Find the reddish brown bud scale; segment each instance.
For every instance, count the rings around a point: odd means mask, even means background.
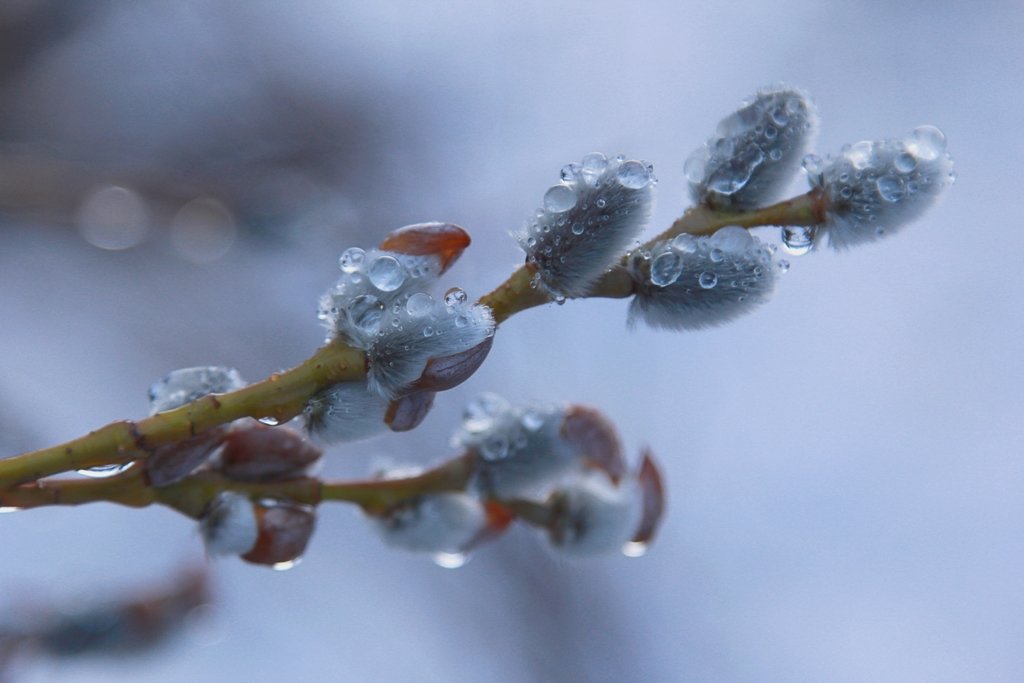
[[[419,425],[429,412],[432,407],[436,396],[436,392],[415,390],[410,393],[391,401],[385,414],[384,421],[392,431],[399,432],[412,430]]]
[[[286,427],[270,427],[254,421],[247,421],[244,425],[231,430],[226,436],[217,469],[228,478],[243,481],[268,481],[292,478],[303,476],[307,468],[322,457],[322,450],[307,440],[298,432]]]
[[[180,481],[207,461],[212,453],[221,445],[227,430],[223,427],[216,427],[184,440],[157,447],[145,461],[146,472],[150,485],[157,487],[163,487]]]
[[[604,471],[613,483],[618,483],[626,472],[626,465],[618,435],[612,423],[599,410],[579,405],[572,405],[567,408],[560,431],[564,439],[575,447],[588,465]]]
[[[409,255],[420,256],[432,255],[438,257],[441,263],[441,273],[445,272],[459,257],[471,241],[468,233],[462,227],[449,223],[432,222],[405,226],[390,233],[379,245],[380,249]]]
[[[659,525],[665,509],[665,496],[662,476],[652,457],[650,450],[646,448],[636,476],[641,490],[642,502],[642,514],[640,523],[632,541],[636,543],[648,544],[652,539]]]
[[[306,548],[315,526],[315,513],[312,508],[286,503],[276,503],[270,506],[259,504],[255,506],[258,534],[256,542],[251,550],[242,555],[243,559],[251,563],[271,565],[293,562],[301,557]]]
[[[493,335],[475,346],[459,353],[444,357],[429,359],[420,378],[415,384],[416,388],[438,391],[447,390],[459,385],[471,376],[482,364],[488,355],[493,343]]]

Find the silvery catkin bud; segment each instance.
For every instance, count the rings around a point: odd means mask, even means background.
[[[812,155],[803,161],[810,185],[822,193],[826,211],[826,221],[817,231],[816,240],[826,233],[831,247],[844,248],[871,241],[896,231],[928,209],[955,179],[952,157],[946,152],[946,137],[937,127],[926,125],[916,128],[908,138],[860,142],[843,148],[840,154],[824,161]],[[799,231],[789,231],[786,238],[787,244],[800,237]]]
[[[513,235],[527,254],[527,263],[536,268],[534,283],[557,300],[585,296],[596,280],[617,261],[644,229],[653,205],[653,187],[656,182],[649,164],[619,156],[609,160],[602,153],[585,155],[581,164],[568,164],[561,172],[562,182],[548,189],[544,197],[543,206],[521,231]]]
[[[466,493],[452,492],[420,496],[403,503],[390,510],[386,514],[372,518],[375,528],[384,542],[391,546],[417,552],[454,555],[467,552],[479,543],[492,538],[504,530],[511,520],[511,515],[498,506],[486,503]]]
[[[384,418],[390,401],[370,391],[364,382],[342,382],[314,395],[304,408],[303,415],[307,431],[323,443],[345,442],[368,438],[386,429]]]
[[[691,196],[696,203],[716,208],[747,210],[761,207],[777,199],[796,172],[817,131],[817,113],[808,95],[800,90],[786,87],[764,88],[734,112],[719,122],[715,135],[690,155],[684,166]]]
[[[769,249],[758,239],[742,228],[730,226],[720,229],[711,236],[699,237],[683,234],[654,246],[648,254],[636,252],[630,258],[628,270],[636,285],[636,294],[630,306],[630,325],[641,319],[652,327],[668,329],[699,329],[723,323],[749,312],[769,299],[775,283],[775,274]]]
[[[592,472],[578,476],[555,491],[548,502],[551,512],[548,534],[554,548],[567,555],[585,557],[601,555],[619,551],[628,545],[634,537],[643,517],[643,500],[641,490],[634,479],[628,479],[616,486],[601,472]]]

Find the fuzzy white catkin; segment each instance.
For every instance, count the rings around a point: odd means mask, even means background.
[[[199,524],[199,529],[208,553],[212,555],[239,555],[249,552],[255,545],[259,534],[258,523],[253,503],[246,496],[228,491],[223,491],[217,495]]]
[[[422,496],[414,499],[389,512],[387,516],[371,518],[375,528],[384,542],[391,546],[417,552],[440,553],[457,553],[465,551],[484,531],[488,524],[488,516],[483,503],[476,498],[464,493],[442,493]]]
[[[323,443],[349,442],[367,438],[386,430],[384,419],[390,402],[378,394],[370,391],[364,382],[345,382],[333,386],[315,395],[308,403],[303,412],[306,429],[314,437]]]
[[[633,537],[640,523],[642,515],[642,497],[634,479],[628,478],[618,486],[613,485],[602,473],[593,472],[582,475],[563,486],[554,494],[551,503],[554,507],[553,523],[548,531],[554,548],[564,554],[579,557],[589,557],[613,553],[622,549]]]
[[[918,217],[938,199],[955,178],[952,158],[946,151],[946,137],[937,127],[927,125],[916,128],[907,138],[860,142],[846,147],[836,156],[824,161],[811,155],[803,162],[810,184],[822,192],[826,207],[826,222],[817,231],[816,240],[827,234],[830,246],[841,249],[872,241],[896,231]]]
[[[684,167],[691,195],[695,202],[717,208],[747,210],[761,207],[777,199],[797,172],[802,158],[809,149],[817,132],[818,122],[815,106],[807,94],[791,87],[780,86],[761,90],[737,110],[720,121],[715,134],[689,156]]]
[[[447,357],[466,351],[483,342],[494,333],[495,324],[489,307],[469,303],[460,289],[458,296],[448,295],[445,301],[431,300],[422,311],[410,312],[409,307],[401,301],[395,302],[383,317],[378,335],[366,351],[369,363],[368,386],[371,391],[383,397],[393,398],[401,388],[417,380],[430,359]]]
[[[776,276],[770,251],[761,241],[742,228],[731,226],[719,230],[712,235],[698,238],[685,234],[656,245],[647,253],[634,252],[630,259],[627,269],[636,283],[636,294],[630,306],[630,325],[640,320],[653,327],[673,330],[699,329],[724,323],[749,312],[769,299],[774,288]]]
[[[523,229],[513,235],[527,254],[527,262],[537,269],[533,283],[558,300],[586,295],[596,280],[621,257],[627,248],[642,232],[649,218],[653,204],[653,188],[656,183],[651,166],[645,162],[616,157],[610,160],[598,152],[585,156],[580,164],[569,164],[561,171],[562,182],[548,189],[544,197],[543,206]]]
[[[222,393],[242,388],[245,383],[236,369],[222,366],[200,366],[174,370],[150,387],[149,396],[151,414],[171,410],[211,393]]]
[[[461,427],[452,438],[453,446],[465,448],[479,454],[474,477],[474,487],[488,495],[504,498],[537,495],[548,491],[558,478],[580,462],[574,449],[560,434],[565,411],[562,407],[537,405],[513,406],[497,395],[488,393],[480,396],[466,406]]]

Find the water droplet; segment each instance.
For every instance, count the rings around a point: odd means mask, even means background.
[[[905,185],[903,179],[896,175],[888,175],[880,177],[876,182],[876,186],[882,199],[889,202],[897,202],[905,196]]]
[[[595,205],[599,208],[604,208],[607,204],[607,200],[603,197],[596,200]]]
[[[606,169],[608,164],[607,159],[604,154],[596,152],[587,155],[583,157],[581,170],[583,178],[593,185]]]
[[[783,127],[787,125],[789,121],[789,114],[783,106],[779,106],[774,108],[770,111],[769,116],[776,125]]]
[[[563,213],[573,208],[577,202],[577,197],[573,189],[565,185],[556,185],[548,189],[544,196],[543,200],[544,208],[551,213]]]
[[[465,303],[468,299],[468,296],[466,292],[460,288],[454,287],[445,292],[444,297],[444,304],[450,307]]]
[[[377,297],[370,295],[360,295],[349,302],[347,310],[349,318],[356,327],[369,334],[375,334],[379,330],[385,306]]]
[[[580,171],[580,165],[573,162],[562,167],[560,174],[561,179],[566,182],[574,182]]]
[[[906,143],[908,151],[920,159],[926,161],[936,160],[944,151],[946,147],[946,138],[940,129],[931,125],[922,125],[913,131],[911,140]]]
[[[806,226],[784,226],[782,236],[784,249],[790,254],[796,256],[804,255],[810,251],[813,245],[814,229]]]
[[[741,253],[751,246],[753,238],[746,229],[736,226],[726,226],[716,231],[708,240],[708,244],[713,248],[712,253],[712,260],[721,260],[721,255],[714,254],[714,248],[728,253],[735,254]]]
[[[651,283],[657,286],[662,287],[671,285],[678,279],[681,274],[683,269],[682,259],[676,251],[668,250],[658,255],[651,263]]]
[[[782,159],[783,154],[782,150],[778,148],[775,148],[770,151],[769,156],[771,160],[776,162]]]
[[[132,464],[131,462],[107,465],[77,470],[79,474],[92,478],[106,478],[118,475],[127,470]]]
[[[698,184],[703,180],[706,164],[705,156],[702,150],[698,150],[687,159],[684,165],[684,173],[688,181],[693,184]]]
[[[365,258],[365,251],[357,247],[352,247],[343,252],[339,260],[339,266],[342,271],[346,273],[353,273],[361,269]]]
[[[700,274],[698,281],[699,285],[704,289],[709,289],[713,288],[717,285],[718,281],[717,275],[711,272],[705,271]]]
[[[646,166],[640,162],[631,160],[624,163],[618,168],[616,176],[619,183],[623,186],[630,189],[641,189],[649,183],[650,179],[650,174]]]
[[[817,184],[820,180],[825,165],[822,158],[814,154],[807,154],[802,160],[801,164],[811,183]]]
[[[457,569],[463,567],[469,560],[471,556],[467,553],[454,553],[443,552],[432,555],[432,561],[440,567],[448,569]]]
[[[22,508],[11,506],[0,506],[0,514],[16,512],[21,510]]]
[[[685,254],[691,254],[696,252],[698,248],[698,241],[694,236],[686,233],[682,233],[674,238],[671,243],[671,248],[676,251]]]
[[[490,393],[486,393],[477,397],[465,406],[462,417],[463,421],[463,428],[470,433],[479,433],[490,429],[493,423],[494,417],[508,408],[508,403],[498,395]]]
[[[622,552],[626,557],[637,558],[644,556],[648,552],[649,544],[645,542],[633,541],[625,543],[622,547]]]
[[[406,303],[405,308],[408,314],[414,318],[419,318],[428,314],[433,306],[433,299],[430,295],[423,292],[418,292],[411,295]]]
[[[271,568],[276,571],[287,571],[299,565],[302,561],[302,557],[297,557],[290,560],[280,562],[272,564]]]
[[[385,292],[391,292],[396,290],[404,283],[406,276],[406,271],[399,261],[393,257],[385,255],[381,255],[372,260],[367,270],[367,274],[370,281],[378,290]]]
[[[455,323],[456,327],[461,328],[465,327],[469,322],[467,317],[463,315],[460,315],[455,318]]]
[[[751,144],[741,153],[729,159],[715,170],[708,178],[708,188],[717,193],[731,196],[746,186],[755,170],[764,160],[764,155],[762,151],[757,145]]]
[[[425,337],[429,337],[433,335],[434,331],[432,327],[430,326],[425,326],[422,331],[422,335]]]
[[[870,166],[874,152],[874,143],[867,141],[860,141],[851,146],[846,153],[847,158],[855,169],[862,170]]]
[[[901,173],[909,173],[916,168],[917,162],[916,158],[911,154],[906,152],[902,152],[895,157],[893,163],[895,169]]]
[[[531,432],[535,432],[542,427],[545,421],[544,414],[536,410],[526,410],[521,417],[521,422],[524,428]]]
[[[710,261],[717,263],[721,262],[724,258],[724,251],[720,248],[712,248],[709,254]]]
[[[788,272],[791,266],[789,261],[785,260],[779,260],[777,263],[777,268],[782,275]]]
[[[585,225],[581,222],[574,222],[571,227],[571,232],[575,235],[582,235],[585,231]]]
[[[272,426],[279,426],[280,422],[277,417],[268,415],[258,418],[258,421],[265,425]]]
[[[509,443],[507,439],[499,435],[493,435],[484,440],[480,450],[480,454],[486,461],[495,461],[504,459],[508,457],[510,453]]]

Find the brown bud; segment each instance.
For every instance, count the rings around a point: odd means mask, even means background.
[[[412,430],[419,425],[429,412],[436,396],[436,392],[413,390],[412,392],[391,401],[385,414],[384,421],[392,431],[399,432]]]
[[[588,465],[604,471],[614,483],[618,483],[626,473],[626,466],[618,436],[613,424],[598,410],[585,406],[573,405],[567,408],[560,431],[564,439],[574,447]]]
[[[302,477],[307,468],[321,457],[323,451],[303,437],[299,432],[283,426],[271,427],[255,421],[247,421],[241,426],[237,426],[226,435],[217,468],[226,477],[242,481],[268,481]]]
[[[659,525],[665,509],[665,499],[663,482],[661,474],[649,450],[645,450],[636,477],[641,490],[642,506],[642,512],[641,521],[631,542],[646,545],[650,543]]]
[[[433,358],[429,360],[419,380],[415,383],[414,387],[435,391],[447,390],[459,385],[471,376],[480,366],[486,358],[493,343],[493,335],[475,346],[456,354],[439,358]]]
[[[216,427],[184,440],[157,447],[144,462],[150,485],[157,487],[167,486],[181,480],[203,464],[223,441],[226,429],[222,427]]]
[[[252,549],[242,555],[243,560],[253,563],[275,566],[298,561],[305,550],[315,526],[315,511],[311,508],[283,502],[255,504],[255,512],[258,530],[257,540]]]
[[[380,244],[379,249],[410,255],[420,256],[431,255],[438,257],[441,263],[441,273],[445,272],[461,254],[470,243],[470,236],[463,228],[449,223],[432,222],[405,226],[390,233]]]

